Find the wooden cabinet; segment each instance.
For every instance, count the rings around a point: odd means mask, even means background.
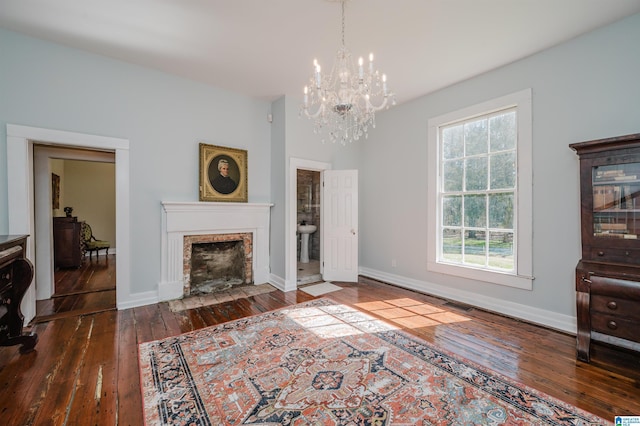
[[[27,236],[9,235],[0,235],[0,346],[8,346],[21,344],[20,353],[26,353],[32,351],[37,343],[37,337],[35,333],[27,334],[22,332],[24,318],[20,310],[20,304],[33,278],[33,264],[25,257]]]
[[[83,255],[83,244],[81,236],[82,223],[77,221],[77,217],[53,217],[53,224],[54,250],[54,261],[56,267],[67,268],[77,268],[81,266]]]
[[[577,358],[584,361],[590,361],[590,343],[594,340],[640,352],[640,134],[578,143],[569,145],[580,157],[581,221],[582,258],[576,268],[577,314]]]

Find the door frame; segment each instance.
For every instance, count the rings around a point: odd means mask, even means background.
[[[116,264],[116,293],[118,309],[126,308],[131,295],[130,278],[130,203],[129,140],[117,138],[26,126],[7,124],[7,154],[8,198],[8,222],[10,234],[29,235],[26,257],[35,265],[38,260],[35,256],[34,168],[33,157],[33,144],[42,144],[73,148],[115,151],[116,185],[116,244],[118,251],[118,260]],[[36,288],[31,285],[25,295],[21,305],[26,324],[36,316]]]
[[[285,256],[285,291],[297,290],[297,246],[296,242],[297,228],[297,170],[301,169],[321,172],[332,169],[332,164],[330,163],[291,157],[290,160],[289,177],[288,194],[287,198],[289,205],[287,212],[286,225]],[[321,237],[320,245],[321,261],[323,257],[323,242]],[[322,229],[323,216],[321,212],[321,220],[320,229]]]

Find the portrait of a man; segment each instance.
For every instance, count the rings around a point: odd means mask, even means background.
[[[224,158],[214,158],[210,164],[209,176],[211,180],[211,184],[215,191],[221,194],[231,194],[237,187],[237,183],[230,175],[230,167],[238,167],[232,159]],[[217,168],[217,171],[213,168]]]

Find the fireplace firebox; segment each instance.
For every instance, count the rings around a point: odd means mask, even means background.
[[[184,241],[184,296],[212,293],[228,289],[234,286],[253,284],[252,261],[252,233],[239,233],[237,234],[216,234],[185,236]]]

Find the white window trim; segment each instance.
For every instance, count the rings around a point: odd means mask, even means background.
[[[532,290],[533,272],[533,217],[532,213],[533,185],[532,158],[532,102],[531,89],[526,89],[521,91],[439,116],[428,120],[428,180],[427,184],[429,209],[427,214],[428,228],[427,270],[439,273],[528,290]],[[517,106],[518,143],[517,148],[517,174],[516,227],[517,233],[516,244],[517,256],[516,273],[506,273],[476,268],[468,266],[438,263],[437,256],[439,241],[439,219],[437,197],[440,176],[439,169],[439,127],[462,120],[504,109]]]

